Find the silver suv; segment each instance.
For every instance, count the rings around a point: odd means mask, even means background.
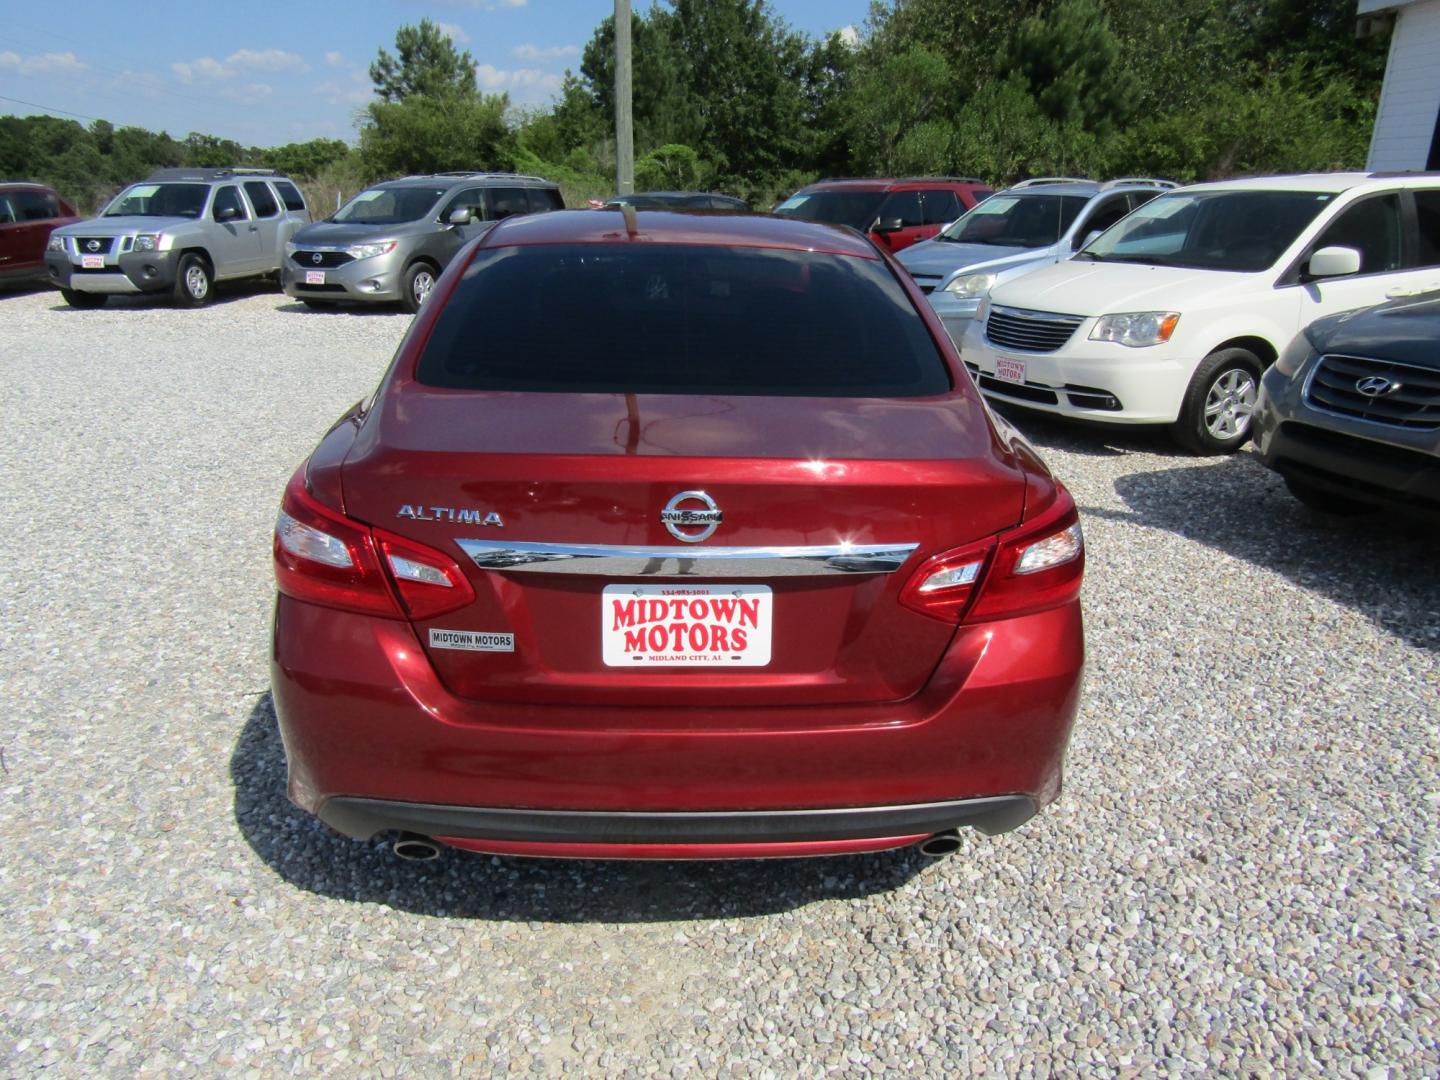
[[[1070,257],[1094,236],[1112,226],[1137,206],[1178,185],[1169,181],[1127,177],[1103,182],[1070,178],[1038,178],[1024,181],[989,197],[929,240],[911,246],[896,256],[931,302],[958,347],[982,299],[997,284]]]
[[[302,228],[288,245],[282,273],[283,290],[312,308],[331,307],[338,301],[399,302],[409,311],[418,311],[449,261],[467,243],[506,217],[565,208],[558,186],[539,177],[504,173],[447,172],[384,182],[359,193],[330,218]]]
[[[97,308],[112,294],[170,293],[178,303],[191,306],[205,303],[212,296],[213,282],[278,273],[284,244],[310,219],[301,192],[288,178],[267,168],[164,168],[122,191],[97,218],[61,227],[51,234],[45,257],[49,277],[72,307]]]

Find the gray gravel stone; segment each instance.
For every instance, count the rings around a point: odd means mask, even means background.
[[[409,321],[391,312],[313,314],[273,292],[234,290],[196,312],[130,299],[91,312],[69,311],[51,291],[0,294],[0,482],[7,522],[0,617],[0,822],[6,842],[0,864],[0,1055],[6,1075],[266,1075],[300,1073],[791,1077],[798,1075],[1433,1075],[1439,1070],[1436,846],[1440,568],[1429,532],[1391,522],[1334,522],[1307,511],[1246,453],[1225,461],[1184,457],[1155,435],[1083,430],[1017,414],[1081,505],[1089,545],[1087,689],[1060,802],[1016,834],[965,837],[958,855],[935,864],[908,853],[809,862],[633,865],[512,860],[448,853],[434,864],[401,864],[380,847],[337,839],[284,801],[282,756],[267,692],[270,526],[283,482],[333,418],[373,387]]]

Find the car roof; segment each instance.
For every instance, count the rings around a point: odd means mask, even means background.
[[[971,177],[935,176],[929,177],[877,178],[828,178],[817,181],[801,189],[806,192],[825,190],[837,190],[878,191],[915,186],[956,185],[973,185],[990,188],[990,184],[982,179]]]
[[[1369,184],[1384,186],[1386,181],[1408,176],[1405,174],[1374,174],[1362,172],[1334,172],[1236,178],[1188,186],[1182,190],[1189,192],[1250,190],[1295,191],[1311,191],[1319,193],[1340,193]],[[1424,174],[1409,174],[1416,178],[1424,178]]]
[[[398,177],[374,184],[370,187],[385,187],[408,186],[412,187],[459,186],[497,186],[501,184],[558,188],[556,183],[537,176],[511,173],[469,172],[456,171]]]
[[[816,251],[872,259],[881,257],[871,243],[853,230],[786,218],[763,215],[701,215],[663,210],[631,210],[636,224],[634,242],[765,248],[801,251]],[[510,218],[499,223],[482,242],[482,246],[606,243],[627,243],[626,213],[618,209],[556,211],[538,215]]]

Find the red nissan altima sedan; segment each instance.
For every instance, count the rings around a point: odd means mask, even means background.
[[[961,825],[993,834],[1016,827],[1057,796],[1083,668],[1081,533],[1073,500],[1016,432],[991,417],[932,310],[895,263],[858,234],[808,223],[760,217],[710,217],[630,210],[549,214],[503,221],[455,260],[414,322],[376,392],[332,426],[286,488],[273,544],[279,594],[274,622],[273,685],[294,802],[354,839],[398,831],[397,853],[424,858],[443,845],[499,854],[612,858],[740,858],[865,852],[916,844],[932,855],[955,849]]]

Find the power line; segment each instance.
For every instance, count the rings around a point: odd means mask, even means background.
[[[36,103],[13,98],[4,95],[0,95],[1,100],[38,109],[48,113],[54,113],[79,119],[95,121],[101,118],[71,112]]]

